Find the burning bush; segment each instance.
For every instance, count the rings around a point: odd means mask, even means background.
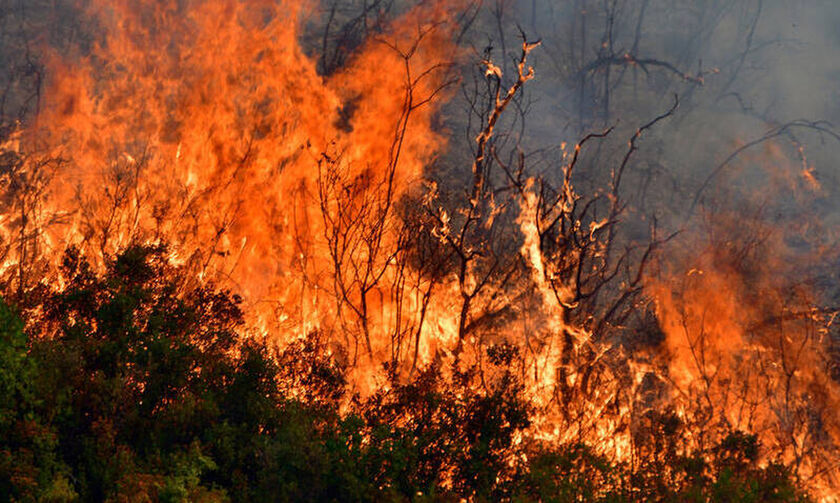
[[[103,274],[94,274],[89,263],[72,250],[65,256],[61,286],[43,286],[40,297],[26,306],[27,336],[17,315],[3,304],[0,349],[3,394],[0,487],[12,500],[98,500],[311,501],[499,499],[568,501],[707,498],[764,501],[793,501],[800,497],[785,466],[759,467],[756,437],[735,432],[707,452],[687,452],[683,426],[676,416],[650,417],[647,429],[638,431],[638,445],[651,445],[640,466],[615,465],[583,444],[565,446],[531,440],[525,435],[535,410],[526,402],[522,383],[510,366],[516,355],[512,347],[490,347],[490,364],[500,372],[490,383],[477,365],[446,377],[437,364],[421,369],[405,383],[393,375],[388,386],[368,398],[355,397],[348,406],[339,407],[339,398],[348,391],[343,371],[310,337],[283,349],[238,334],[243,322],[238,299],[208,287],[184,288],[163,247],[135,247],[110,260]]]

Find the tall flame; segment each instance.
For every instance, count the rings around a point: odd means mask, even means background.
[[[357,224],[361,220],[376,221],[381,241],[378,250],[344,250],[368,254],[374,268],[391,275],[386,251],[394,248],[395,202],[418,187],[423,168],[446,144],[432,126],[454,52],[444,4],[435,1],[412,9],[364,44],[346,65],[328,77],[318,74],[316,61],[301,49],[299,26],[306,4],[257,0],[195,0],[175,2],[93,1],[84,13],[96,26],[94,47],[87,53],[61,54],[51,49],[47,62],[50,78],[43,108],[27,138],[29,147],[62,159],[43,186],[47,211],[31,224],[44,230],[43,239],[55,250],[73,244],[100,258],[133,243],[168,241],[173,260],[189,265],[198,277],[230,286],[245,297],[257,326],[303,333],[338,322],[335,301],[319,292],[331,289],[342,268],[351,266],[330,243],[332,227]],[[371,317],[385,318],[382,302],[366,291],[374,305],[368,307]],[[359,290],[351,285],[344,303],[358,302]]]
[[[764,462],[779,461],[793,467],[797,474],[827,502],[837,498],[837,447],[840,443],[840,425],[834,412],[840,405],[840,387],[830,375],[829,344],[825,318],[831,314],[818,310],[807,285],[792,282],[791,278],[802,277],[792,266],[803,259],[784,245],[781,232],[758,224],[741,215],[737,220],[719,216],[710,242],[693,255],[688,255],[684,264],[650,282],[650,292],[656,298],[659,322],[665,334],[666,379],[671,384],[673,403],[693,433],[690,438],[699,444],[718,438],[730,431],[755,431],[762,445]]]

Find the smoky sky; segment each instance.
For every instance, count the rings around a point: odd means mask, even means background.
[[[526,91],[529,110],[524,137],[531,148],[542,148],[563,142],[573,142],[587,133],[614,126],[618,150],[631,131],[668,108],[673,95],[678,95],[681,104],[673,119],[652,131],[641,160],[661,175],[659,180],[691,199],[708,176],[735,149],[793,121],[819,123],[820,129],[796,125],[776,139],[779,147],[794,165],[801,160],[800,147],[824,194],[833,192],[837,183],[836,160],[840,145],[832,134],[840,116],[840,4],[831,1],[791,2],[768,0],[704,1],[549,1],[525,0],[518,2],[498,1],[485,8],[484,30],[477,28],[473,40],[478,51],[491,47],[495,59],[502,61],[507,72],[513,71],[510,55],[515,53],[523,32],[529,39],[543,41],[531,59],[538,76]],[[748,166],[736,160],[721,170],[722,178]],[[714,190],[705,189],[700,201],[706,200]],[[760,144],[744,153],[753,154],[764,146]]]
[[[587,134],[613,128],[608,138],[588,147],[578,183],[582,189],[597,190],[625,150],[627,140],[636,129],[669,108],[676,95],[680,106],[672,117],[644,134],[630,171],[626,196],[632,199],[629,209],[646,218],[656,215],[663,224],[679,229],[705,211],[741,211],[743,206],[763,205],[774,219],[791,220],[805,214],[815,215],[830,229],[837,213],[838,159],[840,143],[835,126],[840,118],[840,4],[831,1],[731,0],[688,1],[633,0],[503,1],[484,2],[462,41],[473,56],[464,66],[481,71],[477,62],[488,54],[510,80],[522,37],[543,42],[529,57],[537,77],[526,86],[518,114],[509,113],[508,124],[522,150],[533,154],[530,166],[540,174],[556,171],[560,145],[572,144]],[[452,134],[466,150],[471,138],[461,121],[466,107],[457,97],[447,108]]]

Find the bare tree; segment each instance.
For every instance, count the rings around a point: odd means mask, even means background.
[[[395,126],[385,165],[359,171],[344,161],[341,152],[324,152],[318,162],[318,197],[326,240],[333,266],[332,287],[335,293],[337,316],[344,323],[348,318],[345,313],[350,314],[358,327],[345,327],[351,333],[359,333],[367,354],[373,356],[373,349],[370,304],[372,296],[397,295],[396,306],[402,306],[400,289],[381,283],[385,281],[402,282],[405,278],[404,249],[408,242],[407,229],[399,217],[395,207],[399,196],[395,183],[404,141],[411,116],[418,108],[426,106],[453,81],[445,78],[428,93],[422,93],[421,83],[436,78],[449,67],[447,63],[435,63],[430,66],[418,69],[413,64],[415,54],[424,38],[437,26],[422,29],[412,43],[406,49],[386,40],[379,40],[398,55],[403,64],[405,81],[403,105]],[[402,322],[398,319],[392,329],[395,342],[401,338]],[[358,340],[355,340],[353,353],[354,363],[358,355]]]

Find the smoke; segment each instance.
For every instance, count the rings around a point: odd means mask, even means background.
[[[623,182],[627,207],[622,219],[627,240],[649,240],[654,223],[660,235],[681,232],[666,255],[681,257],[706,244],[714,215],[756,214],[756,221],[782,235],[777,252],[800,266],[790,274],[802,282],[819,283],[815,294],[823,306],[839,304],[836,274],[840,179],[836,167],[840,138],[834,125],[839,123],[838,88],[840,39],[836,29],[840,6],[830,0],[794,6],[783,1],[585,1],[548,2],[524,0],[493,2],[478,13],[463,43],[478,57],[487,54],[510,77],[521,34],[543,43],[531,58],[537,76],[520,99],[521,116],[509,116],[507,141],[528,154],[530,173],[558,180],[562,145],[574,144],[587,134],[613,128],[608,137],[588,147],[573,180],[581,193],[591,194],[603,189],[625,152],[626,143],[638,127],[667,110],[676,94],[681,104],[669,120],[645,132]],[[441,169],[446,174],[465,161],[457,153],[468,151],[472,138],[460,118],[469,107],[457,99],[447,107],[453,138],[462,142],[450,148],[452,160]]]
[[[771,139],[782,158],[772,160],[780,171],[789,171],[791,180],[800,182],[796,189],[821,188],[813,197],[818,198],[837,190],[836,172],[832,165],[838,145],[831,126],[838,121],[836,79],[838,74],[836,21],[839,15],[836,2],[816,2],[794,7],[786,2],[761,1],[741,2],[529,2],[506,3],[504,26],[522,26],[530,37],[543,39],[543,49],[533,57],[539,77],[529,91],[540,116],[524,136],[545,147],[562,141],[573,142],[588,132],[616,125],[616,143],[623,144],[631,131],[668,107],[671,94],[679,94],[682,104],[669,125],[652,131],[642,148],[649,152],[639,158],[634,188],[645,183],[646,176],[658,183],[643,189],[653,193],[637,202],[640,207],[670,202],[661,213],[687,219],[696,197],[699,204],[718,202],[719,187],[739,192],[722,196],[729,201],[751,197],[767,177],[755,158],[744,160],[738,157],[716,172],[716,168],[741,145],[762,137],[769,131],[794,121],[824,122],[827,132],[796,126]],[[501,35],[488,33],[498,43]],[[609,165],[609,157],[597,160]],[[764,142],[754,148],[768,148]]]

